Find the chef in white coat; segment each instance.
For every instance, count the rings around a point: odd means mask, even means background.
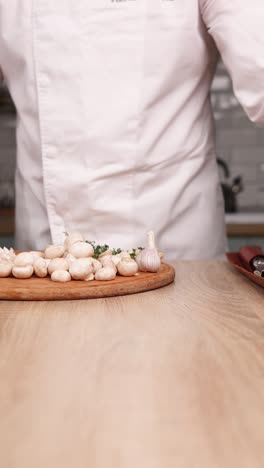
[[[209,93],[219,51],[232,78],[236,95],[253,122],[264,122],[264,0],[61,0],[0,0],[0,67],[17,109],[16,230],[16,247],[23,249],[43,248],[47,242],[62,243],[65,231],[80,230],[88,239],[108,243],[116,247],[132,247],[144,244],[146,232],[151,228],[156,232],[159,248],[165,251],[167,258],[215,258],[223,254],[226,246],[223,201],[216,163],[214,129]]]

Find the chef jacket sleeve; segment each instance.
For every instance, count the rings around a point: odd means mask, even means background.
[[[264,124],[264,0],[200,0],[201,10],[202,16],[208,31],[213,38],[220,53],[227,69],[232,79],[235,95],[242,105],[252,121]]]

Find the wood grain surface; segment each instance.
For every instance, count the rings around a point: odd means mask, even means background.
[[[176,283],[161,289],[136,295],[113,298],[56,302],[0,302],[0,466],[4,468],[248,468],[264,468],[264,290],[241,275],[226,262],[176,262]]]
[[[235,223],[228,223],[226,227],[227,227],[227,235],[230,236],[253,236],[251,237],[259,236],[263,236],[264,234],[264,223],[243,223],[239,224]]]
[[[166,263],[162,263],[160,270],[156,273],[151,273],[139,272],[136,276],[128,277],[116,276],[115,280],[107,281],[73,281],[62,283],[52,281],[50,277],[42,278],[33,277],[29,279],[23,280],[12,277],[4,278],[0,278],[0,299],[9,300],[51,300],[82,299],[108,297],[138,293],[155,289],[168,285],[174,281],[175,273],[174,268]]]

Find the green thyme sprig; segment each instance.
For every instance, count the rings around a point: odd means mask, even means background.
[[[93,258],[98,259],[100,255],[107,251],[109,248],[109,246],[107,244],[101,245],[95,243],[95,241],[85,241],[88,243],[94,248],[94,253]],[[143,247],[137,247],[139,248],[134,248],[130,250],[129,251],[130,257],[135,260],[137,255],[139,251],[143,250]],[[120,248],[113,248],[112,251],[112,255],[116,255],[120,254],[123,250]]]
[[[94,248],[94,253],[93,258],[98,259],[101,254],[105,252],[109,249],[109,246],[107,244],[101,245],[95,245],[97,244],[93,241],[85,241],[88,243]]]
[[[141,247],[137,247],[139,248],[134,248],[129,251],[130,257],[134,260],[135,260],[137,255],[138,255],[139,251],[143,250],[143,248]]]
[[[112,255],[117,255],[121,253],[122,251],[122,249],[121,248],[115,249],[116,248],[112,249]]]

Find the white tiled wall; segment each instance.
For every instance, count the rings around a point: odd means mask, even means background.
[[[238,197],[239,205],[241,209],[249,208],[254,209],[264,209],[264,130],[252,124],[242,110],[233,94],[231,81],[222,64],[220,62],[216,77],[213,84],[212,100],[216,121],[216,136],[218,156],[224,159],[230,167],[231,176],[242,175],[244,180],[244,190]],[[13,202],[14,196],[14,190],[13,185],[15,161],[15,122],[14,115],[9,112],[2,113],[0,104],[0,203],[7,195]],[[3,92],[0,88],[0,97]]]
[[[250,122],[248,118],[236,99],[233,93],[231,80],[226,71],[222,63],[220,63],[218,69],[217,74],[213,83],[212,101],[216,120],[216,132],[217,150],[218,156],[225,160],[228,164],[232,176],[241,175],[244,181],[244,189],[242,193],[238,195],[238,204],[241,210],[245,209],[260,210],[264,209],[264,129]]]

